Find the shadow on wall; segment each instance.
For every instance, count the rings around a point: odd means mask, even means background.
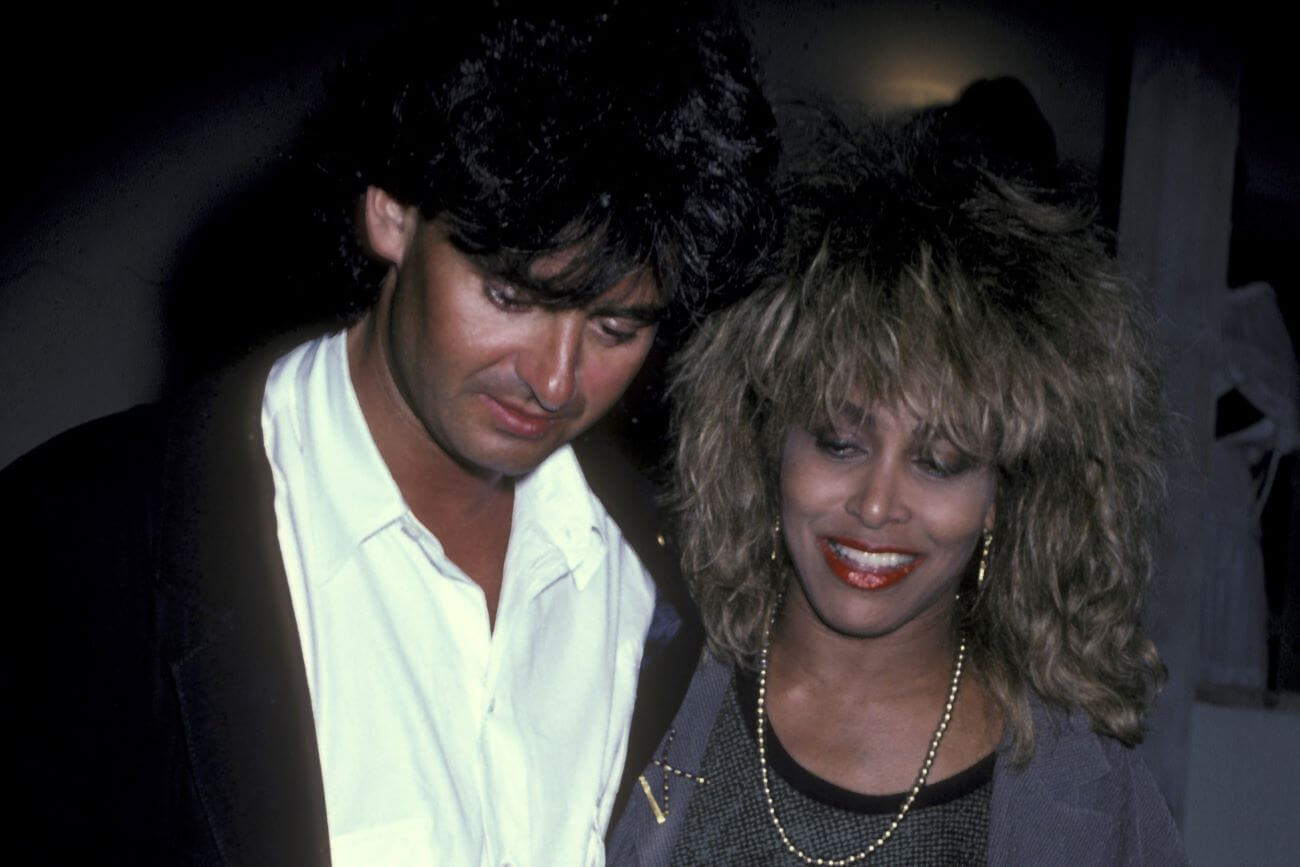
[[[165,390],[171,390],[243,357],[255,349],[280,340],[284,335],[325,330],[336,325],[327,293],[316,290],[314,264],[331,255],[331,240],[313,231],[310,200],[301,174],[282,163],[235,196],[223,201],[192,231],[165,284],[163,298]]]
[[[0,465],[75,423],[156,398],[169,387],[239,352],[286,322],[285,275],[300,249],[297,238],[285,239],[293,198],[281,177],[281,157],[303,116],[319,96],[321,71],[344,47],[363,39],[392,16],[384,0],[360,10],[331,11],[299,4],[256,5],[236,1],[203,21],[203,39],[186,30],[155,31],[117,8],[67,10],[60,7],[22,7],[7,20],[12,43],[0,58],[0,75],[17,83],[5,108],[12,125],[6,148],[6,196],[0,204],[0,388],[10,407],[0,431]],[[56,62],[60,75],[41,74]]]

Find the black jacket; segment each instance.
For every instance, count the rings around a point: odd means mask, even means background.
[[[6,558],[3,684],[6,782],[18,805],[6,812],[10,838],[23,863],[236,864],[314,865],[330,861],[324,799],[308,686],[275,530],[273,484],[262,441],[260,410],[269,358],[208,380],[178,399],[96,420],[53,439],[0,472],[0,526]],[[587,480],[657,581],[658,597],[643,662],[620,803],[677,709],[702,642],[699,624],[656,518],[650,486],[596,436],[574,444]]]

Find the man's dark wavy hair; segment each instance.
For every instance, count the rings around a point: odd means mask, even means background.
[[[757,82],[752,50],[735,17],[708,3],[570,3],[559,7],[502,1],[442,12],[407,26],[343,63],[332,80],[331,101],[310,121],[302,155],[308,168],[329,179],[318,217],[339,248],[332,272],[319,274],[314,291],[334,293],[334,313],[351,320],[373,303],[385,267],[368,256],[356,230],[357,200],[372,184],[444,225],[452,242],[485,269],[535,294],[537,303],[555,307],[582,306],[631,273],[649,270],[664,298],[693,313],[749,287],[763,269],[777,224],[770,185],[779,153],[774,120]],[[531,268],[540,257],[561,251],[575,253],[563,270],[540,281]]]

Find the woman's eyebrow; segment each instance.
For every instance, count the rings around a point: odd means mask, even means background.
[[[875,428],[875,418],[873,412],[868,408],[863,407],[851,400],[845,399],[837,404],[832,415],[838,422],[858,428]]]

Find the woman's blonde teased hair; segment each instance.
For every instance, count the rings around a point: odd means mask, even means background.
[[[1132,286],[1114,267],[1090,210],[1014,180],[992,176],[976,157],[952,159],[919,121],[901,129],[832,127],[807,163],[794,172],[787,198],[791,220],[782,268],[756,294],[710,319],[674,361],[675,505],[681,517],[685,565],[716,655],[752,666],[766,621],[792,569],[783,552],[772,561],[782,442],[790,428],[826,426],[843,402],[909,407],[932,432],[995,469],[998,484],[993,544],[985,586],[964,588],[962,621],[975,669],[1006,712],[1017,760],[1026,760],[1034,745],[1027,698],[1032,691],[1050,706],[1082,708],[1098,731],[1132,745],[1141,739],[1143,717],[1163,676],[1163,665],[1140,629],[1140,605],[1151,568],[1150,534],[1162,492],[1163,410],[1147,324]]]

